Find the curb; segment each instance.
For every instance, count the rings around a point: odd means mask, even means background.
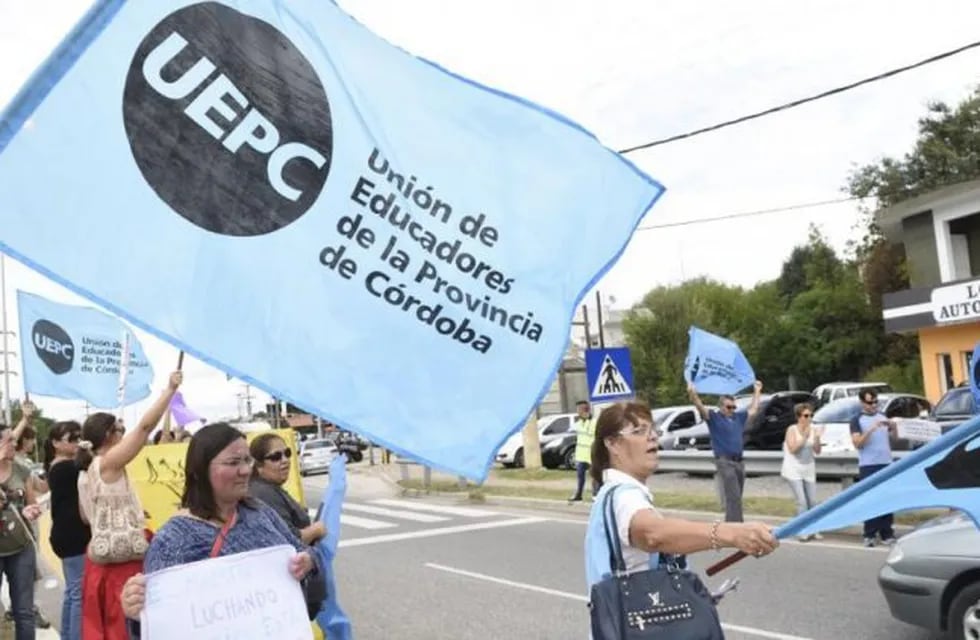
[[[371,472],[381,478],[402,496],[411,497],[432,497],[490,505],[546,511],[565,514],[588,515],[591,509],[592,502],[571,503],[560,500],[540,498],[529,498],[495,495],[491,493],[484,493],[484,500],[478,501],[470,500],[466,491],[451,492],[417,489],[406,489],[400,485],[383,470],[379,469]],[[720,517],[722,513],[671,509],[661,509],[660,512],[666,515],[699,521],[711,521]],[[863,530],[860,524],[839,529],[823,532],[837,537],[862,538]],[[789,521],[789,518],[745,513],[745,520],[762,522],[774,526],[779,526]],[[894,524],[896,538],[914,530],[914,525]]]

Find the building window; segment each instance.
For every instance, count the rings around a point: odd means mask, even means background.
[[[949,389],[954,387],[952,360],[951,355],[946,353],[937,354],[938,366],[938,374],[941,393],[945,393]]]

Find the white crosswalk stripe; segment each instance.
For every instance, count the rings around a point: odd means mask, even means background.
[[[367,518],[349,515],[342,512],[340,519],[341,525],[371,530],[387,529],[399,526],[394,523]]]
[[[371,500],[372,504],[387,506],[391,506],[399,508],[468,518],[482,518],[500,515],[494,512],[464,507],[458,507],[415,502],[406,500],[386,499],[379,499],[377,500]]]
[[[383,507],[357,504],[345,504],[342,508],[346,511],[351,511],[380,516],[384,516],[421,523],[434,523],[448,521],[447,517]]]

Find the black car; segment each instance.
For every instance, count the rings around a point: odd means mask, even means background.
[[[575,469],[575,456],[576,434],[572,431],[561,437],[552,440],[544,445],[541,450],[542,465],[546,468],[551,469],[565,468],[570,469]]]
[[[759,408],[753,419],[746,422],[744,437],[744,445],[746,450],[781,450],[787,428],[796,422],[795,406],[800,403],[809,403],[816,407],[816,397],[806,391],[784,391],[771,394],[763,394],[760,399]],[[747,413],[752,400],[751,396],[736,397],[737,413]]]
[[[977,407],[971,390],[968,385],[962,385],[948,390],[936,405],[931,414],[931,419],[940,424],[943,434],[978,414]]]

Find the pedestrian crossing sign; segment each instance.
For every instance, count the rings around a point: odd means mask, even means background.
[[[586,351],[586,376],[592,402],[611,401],[634,397],[633,377],[629,349],[624,347],[604,349],[591,349]]]

